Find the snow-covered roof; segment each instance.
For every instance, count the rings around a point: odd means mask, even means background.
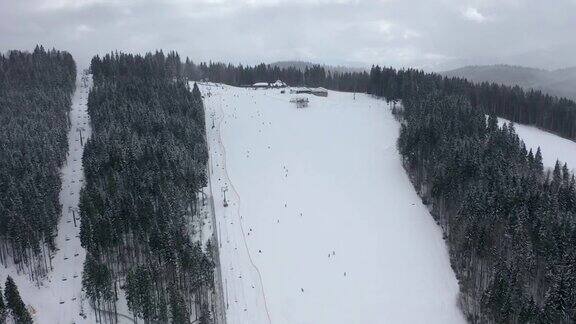
[[[271,85],[274,86],[286,86],[286,83],[282,82],[284,81],[278,80],[276,81]]]
[[[267,86],[270,84],[266,82],[257,82],[252,85],[254,86]]]

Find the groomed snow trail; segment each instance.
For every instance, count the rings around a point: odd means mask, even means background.
[[[514,124],[514,127],[520,139],[524,141],[527,149],[532,149],[534,154],[539,146],[540,147],[543,159],[543,165],[548,168],[554,168],[557,159],[562,163],[566,162],[570,170],[576,170],[576,143],[573,141],[545,131],[533,126],[531,126],[520,124]],[[509,123],[509,121],[502,118],[498,118],[500,127],[504,123]]]
[[[243,323],[464,323],[456,304],[458,285],[449,264],[448,254],[440,229],[421,202],[402,167],[396,144],[399,128],[385,102],[362,94],[330,92],[327,98],[304,95],[311,101],[308,108],[298,109],[289,100],[297,95],[281,94],[279,90],[255,90],[203,83],[200,87],[205,99],[208,141],[210,150],[212,191],[214,195],[227,320],[228,324]],[[223,205],[225,187],[228,207]]]
[[[77,78],[77,87],[72,99],[72,105],[70,113],[71,127],[68,136],[68,142],[69,150],[66,161],[61,171],[62,181],[62,188],[60,194],[60,202],[62,206],[62,215],[59,221],[56,242],[57,250],[52,259],[53,269],[41,287],[36,287],[35,283],[31,282],[25,274],[18,274],[13,267],[0,269],[0,280],[4,280],[8,274],[13,277],[19,289],[23,301],[30,307],[35,323],[48,324],[91,323],[94,318],[89,317],[85,320],[80,314],[82,309],[90,316],[90,307],[86,301],[82,302],[81,298],[82,280],[82,270],[85,257],[85,250],[81,247],[79,236],[80,224],[78,211],[79,193],[84,181],[82,161],[83,146],[80,140],[80,131],[82,135],[82,141],[84,145],[90,136],[91,131],[87,109],[87,99],[92,80],[90,75],[79,74]],[[76,215],[76,222],[72,219]]]
[[[225,118],[221,100],[214,106],[206,104],[207,128],[207,136],[210,153],[210,171],[211,183],[217,221],[216,229],[219,240],[220,262],[223,285],[224,304],[227,317],[227,323],[269,323],[270,319],[264,292],[259,271],[254,264],[247,245],[240,217],[240,198],[229,178],[226,166],[226,150],[223,144],[220,131]],[[205,85],[202,89],[206,95],[212,89],[216,90],[218,86]],[[228,202],[228,207],[223,207],[224,194]],[[230,314],[236,314],[235,318],[230,318]]]

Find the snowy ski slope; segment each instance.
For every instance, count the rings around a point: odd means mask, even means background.
[[[72,124],[68,134],[68,144],[69,150],[66,161],[61,171],[62,181],[62,188],[60,194],[60,202],[62,206],[62,216],[59,221],[56,242],[57,251],[53,256],[52,262],[53,270],[39,288],[27,278],[27,274],[17,273],[14,267],[4,268],[0,266],[0,279],[3,284],[7,275],[12,276],[17,284],[23,301],[31,311],[35,324],[46,324],[95,323],[95,313],[82,291],[82,273],[86,252],[81,246],[79,235],[80,225],[78,210],[79,196],[84,180],[82,161],[84,145],[92,133],[87,107],[88,94],[93,83],[91,74],[78,74],[77,79],[76,90],[73,96],[70,118]],[[128,310],[124,292],[121,288],[118,293],[117,307],[119,324],[134,322],[132,314]],[[74,214],[76,218],[76,225],[73,218]]]
[[[528,149],[532,148],[533,152],[536,153],[537,148],[540,147],[543,159],[543,164],[545,167],[554,168],[556,160],[567,163],[569,168],[573,171],[576,169],[576,142],[563,138],[559,136],[542,130],[536,127],[519,124],[514,124],[515,131],[523,141]],[[505,119],[499,118],[499,124],[508,123],[510,122]]]
[[[296,95],[280,94],[278,90],[253,90],[205,83],[200,87],[205,97],[212,189],[215,199],[225,304],[228,323],[458,323],[465,322],[455,304],[458,289],[439,230],[416,195],[401,165],[395,146],[398,128],[385,103],[362,94],[330,92],[328,98],[304,95],[311,101],[308,108],[298,109],[288,101]],[[81,273],[85,253],[78,238],[79,222],[75,226],[71,211],[77,209],[80,188],[83,182],[81,130],[84,144],[91,134],[86,104],[92,81],[88,74],[84,83],[80,75],[70,114],[72,125],[68,138],[69,154],[62,170],[62,190],[60,196],[63,214],[58,226],[57,251],[52,260],[54,269],[41,287],[37,287],[23,274],[18,274],[13,267],[0,268],[0,282],[10,275],[15,279],[23,299],[30,309],[36,323],[94,323],[94,313],[81,294]],[[572,169],[576,168],[576,143],[533,127],[515,124],[516,131],[530,149],[542,148],[544,166],[552,168],[557,158]],[[132,323],[122,291],[118,305],[120,323]],[[224,186],[229,205],[226,209],[222,203]]]
[[[84,144],[91,133],[90,124],[86,106],[88,93],[92,83],[91,76],[78,75],[76,91],[73,96],[70,114],[71,126],[68,136],[69,152],[65,163],[61,171],[62,177],[62,188],[60,194],[60,202],[62,206],[63,215],[59,221],[56,242],[57,251],[53,256],[52,263],[53,269],[41,287],[36,287],[35,283],[30,281],[26,275],[16,273],[15,267],[0,268],[0,280],[4,283],[7,274],[13,277],[18,287],[23,300],[31,310],[35,322],[40,324],[49,323],[59,324],[78,323],[91,323],[94,319],[89,317],[85,321],[80,315],[82,308],[88,316],[89,306],[86,301],[82,302],[81,293],[82,268],[85,257],[85,250],[81,247],[79,236],[80,225],[78,211],[79,193],[82,186],[84,177],[82,163],[83,146],[80,141],[80,132],[81,130]],[[76,225],[72,216],[76,215]]]
[[[362,94],[330,92],[327,98],[306,95],[310,102],[308,108],[298,109],[289,100],[297,95],[281,94],[279,90],[256,90],[204,83],[200,88],[205,98],[208,140],[210,149],[211,181],[215,200],[224,293],[228,324],[245,323],[464,323],[456,304],[458,286],[450,265],[441,231],[420,201],[403,169],[395,146],[399,128],[385,102]],[[225,187],[228,207],[222,205]]]

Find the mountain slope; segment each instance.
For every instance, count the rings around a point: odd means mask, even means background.
[[[83,264],[86,252],[82,246],[79,238],[80,226],[79,228],[80,216],[78,212],[79,194],[84,182],[82,157],[85,142],[91,135],[91,127],[87,110],[88,91],[92,85],[91,75],[77,76],[77,87],[72,99],[70,114],[71,125],[68,135],[68,153],[66,161],[61,170],[62,180],[62,186],[60,194],[60,202],[62,206],[62,215],[58,223],[58,232],[55,240],[57,248],[56,252],[51,259],[51,270],[46,281],[41,286],[37,286],[25,273],[19,273],[15,267],[0,268],[0,279],[4,279],[8,275],[13,277],[19,288],[23,301],[27,304],[36,323],[47,323],[64,324],[73,322],[78,323],[91,323],[94,319],[92,309],[82,293],[82,278]]]
[[[544,167],[553,170],[557,159],[562,164],[567,163],[569,168],[572,172],[576,171],[576,142],[545,131],[535,127],[519,124],[513,124],[516,132],[522,141],[525,143],[526,147],[534,152],[540,147],[542,151],[543,163]],[[509,123],[509,121],[505,119],[499,118],[499,124]]]
[[[487,65],[485,66],[468,66],[453,70],[442,72],[444,76],[465,78],[474,82],[493,82],[512,86],[517,85],[527,89],[533,88],[555,96],[566,97],[572,99],[576,99],[576,67],[556,70],[551,71],[520,66],[504,65]]]
[[[200,88],[205,98],[207,132],[210,154],[212,192],[215,196],[215,204],[223,282],[228,324],[249,323],[463,323],[464,319],[456,304],[458,284],[450,266],[447,250],[440,230],[412,187],[396,148],[399,126],[385,101],[366,95],[330,91],[326,98],[303,94],[309,101],[308,108],[298,109],[290,100],[298,96],[276,90],[256,90],[204,83]],[[224,189],[228,206],[224,207]]]
[[[345,73],[356,72],[364,72],[368,70],[366,68],[358,67],[342,66],[338,65],[338,66],[329,65],[314,63],[306,61],[280,61],[274,62],[269,64],[274,67],[285,68],[290,68],[292,67],[302,71],[308,68],[319,65],[323,67],[328,71],[333,72]]]

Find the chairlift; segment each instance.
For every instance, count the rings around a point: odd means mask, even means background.
[[[222,190],[224,199],[223,197],[223,205],[224,207],[228,207],[228,203],[226,197],[226,193],[228,189],[227,187],[223,187]]]

